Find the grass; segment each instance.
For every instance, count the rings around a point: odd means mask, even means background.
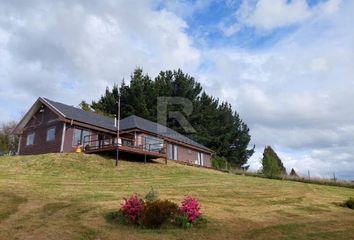
[[[354,196],[354,189],[319,185],[242,176],[177,164],[169,161],[167,165],[158,162],[145,164],[137,162],[120,161],[118,168],[114,167],[114,162],[98,155],[72,154],[45,154],[47,155],[4,157],[0,157],[0,239],[208,239],[270,239],[351,239],[354,234],[354,211],[340,206],[347,199]],[[107,221],[107,213],[119,209],[123,198],[135,193],[144,196],[153,187],[160,197],[179,203],[187,193],[200,200],[205,218],[208,219],[208,227],[186,230],[172,228],[157,230],[142,229]]]

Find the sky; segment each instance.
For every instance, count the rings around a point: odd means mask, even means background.
[[[341,179],[354,179],[354,30],[353,23],[354,1],[348,0],[143,0],[80,0],[47,1],[41,0],[0,0],[0,122],[20,119],[38,97],[42,96],[76,106],[83,100],[90,101],[98,99],[106,87],[120,82],[123,78],[128,80],[135,67],[142,67],[152,78],[161,70],[181,69],[195,77],[209,94],[229,102],[251,129],[252,143],[256,145],[256,152],[249,161],[252,170],[259,169],[264,146],[271,145],[281,158],[289,172],[293,167],[300,174],[318,177],[332,177],[333,172]]]

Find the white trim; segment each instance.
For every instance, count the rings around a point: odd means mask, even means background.
[[[22,138],[22,133],[19,137],[18,147],[17,151],[17,155],[19,155],[20,151],[20,149]]]
[[[66,118],[65,114],[64,114],[51,104],[46,100],[44,98],[40,97],[41,101],[42,100],[49,105],[59,113],[65,118]]]
[[[63,152],[64,150],[65,135],[66,131],[66,123],[64,122],[62,134],[61,144],[60,148],[60,152]]]

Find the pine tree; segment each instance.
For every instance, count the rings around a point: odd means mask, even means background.
[[[83,110],[87,112],[90,112],[91,110],[90,104],[89,104],[84,100],[83,99],[79,105],[79,107]]]
[[[281,160],[273,149],[269,146],[266,146],[263,153],[262,164],[262,173],[267,176],[270,177],[278,176],[287,174],[286,173],[286,170]]]
[[[189,100],[193,106],[193,111],[191,115],[185,116],[188,121],[196,131],[195,133],[186,132],[184,128],[173,118],[167,119],[166,126],[171,128],[214,150],[219,156],[224,157],[234,166],[239,167],[248,161],[254,151],[254,147],[248,150],[248,145],[251,139],[248,126],[243,122],[238,114],[228,102],[222,102],[204,92],[200,84],[191,76],[182,72],[182,70],[172,71],[161,71],[153,81],[141,68],[136,68],[131,77],[130,84],[126,85],[124,79],[119,89],[121,96],[121,118],[127,117],[133,114],[155,122],[157,121],[157,101],[158,97],[181,97]],[[91,106],[96,112],[113,117],[116,112],[116,101],[118,94],[118,85],[114,85],[111,90],[107,87],[105,92],[98,101],[93,101]],[[183,112],[183,106],[178,104],[170,104],[166,107],[168,112],[172,112],[176,111]]]
[[[292,168],[290,173],[289,174],[290,176],[295,177],[299,177],[295,170],[293,169],[295,168]]]

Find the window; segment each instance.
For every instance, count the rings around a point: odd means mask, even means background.
[[[200,152],[198,152],[198,158],[195,163],[196,164],[202,166],[204,165],[204,154]]]
[[[56,128],[54,127],[50,128],[47,130],[46,142],[47,141],[51,141],[55,140],[55,138]]]
[[[178,160],[178,156],[177,154],[178,150],[177,145],[171,144],[169,146],[169,159],[174,160]]]
[[[73,144],[73,146],[76,146],[81,145],[81,139],[82,129],[80,129],[74,128]]]
[[[90,145],[90,134],[89,130],[83,130],[82,133],[82,143],[86,145]]]
[[[35,133],[31,133],[27,135],[26,144],[27,146],[35,144],[34,143]]]
[[[74,147],[78,147],[76,146],[81,145],[86,144],[84,145],[90,144],[90,131],[88,129],[84,129],[74,128],[73,140],[72,145]]]

